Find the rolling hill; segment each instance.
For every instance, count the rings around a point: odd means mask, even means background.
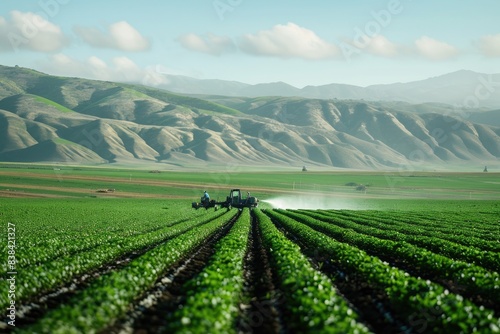
[[[500,153],[500,126],[487,123],[486,119],[493,119],[499,112],[481,113],[477,122],[456,112],[454,107],[438,103],[412,104],[401,102],[372,102],[357,100],[320,99],[297,97],[268,97],[186,96],[144,86],[52,76],[24,68],[1,66],[0,71],[0,161],[100,164],[104,163],[149,165],[156,168],[175,166],[237,165],[242,166],[312,166],[366,169],[433,168],[437,166],[469,165],[480,166],[498,164]],[[266,87],[260,87],[262,93],[268,91]]]

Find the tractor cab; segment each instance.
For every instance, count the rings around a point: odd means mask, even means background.
[[[213,207],[216,209],[220,206],[221,207],[229,209],[234,208],[242,209],[246,207],[252,209],[258,206],[258,199],[255,197],[251,197],[248,192],[246,198],[243,198],[242,193],[240,189],[232,189],[224,202],[220,202],[213,200],[208,201],[204,201],[202,197],[201,202],[192,202],[192,208],[197,209],[202,207],[206,209]]]
[[[234,207],[238,207],[242,201],[242,198],[240,189],[234,189],[230,191],[230,195],[227,197],[227,201],[225,202],[229,203],[229,205]]]
[[[247,197],[243,199],[242,193],[240,189],[232,189],[229,195],[226,199],[226,203],[221,206],[229,208],[233,207],[241,209],[245,207],[252,209],[258,206],[258,199],[249,195],[249,193],[247,193]]]

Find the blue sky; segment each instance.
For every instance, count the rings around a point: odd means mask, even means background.
[[[500,0],[458,1],[400,0],[346,1],[334,0],[326,1],[200,0],[168,1],[152,0],[136,1],[22,0],[3,0],[0,4],[0,65],[17,65],[36,69],[50,74],[118,81],[134,81],[152,85],[160,84],[164,81],[163,73],[177,74],[206,79],[221,79],[252,83],[284,81],[297,87],[335,83],[343,83],[364,86],[381,83],[405,82],[423,79],[463,69],[486,73],[500,73]]]

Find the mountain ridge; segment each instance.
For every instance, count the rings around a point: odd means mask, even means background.
[[[163,74],[168,83],[158,86],[160,88],[183,94],[193,94],[235,96],[249,97],[268,96],[300,97],[326,99],[361,99],[373,101],[400,101],[412,103],[423,103],[432,102],[456,105],[460,107],[470,107],[470,98],[479,105],[473,107],[492,108],[500,108],[500,73],[490,74],[476,72],[468,70],[459,70],[453,72],[417,81],[370,85],[365,87],[347,84],[333,83],[322,85],[308,85],[302,88],[298,88],[283,82],[252,84],[231,81],[215,80],[218,84],[214,85],[214,79],[198,79],[175,75]],[[185,84],[187,79],[189,84]],[[267,93],[263,89],[267,89]]]
[[[249,166],[315,166],[329,168],[386,169],[448,167],[452,165],[474,165],[497,164],[500,156],[500,127],[487,124],[487,117],[476,123],[472,115],[488,115],[493,119],[496,114],[477,111],[467,118],[450,105],[430,103],[416,105],[400,102],[324,99],[313,99],[298,97],[275,97],[187,96],[145,86],[74,78],[55,77],[27,69],[0,67],[0,78],[4,87],[16,87],[9,90],[0,90],[0,161],[45,162],[92,164],[107,163],[156,166],[200,166],[214,165]]]

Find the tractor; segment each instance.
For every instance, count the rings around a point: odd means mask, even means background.
[[[219,206],[223,208],[227,208],[229,210],[234,207],[235,208],[242,209],[246,207],[252,209],[258,206],[258,199],[255,197],[249,196],[249,193],[247,193],[247,197],[243,198],[242,194],[240,189],[232,189],[227,197],[225,201],[219,202],[213,200],[207,201],[202,197],[200,202],[192,202],[192,208],[196,209],[203,208],[207,209],[213,207],[218,210]]]

